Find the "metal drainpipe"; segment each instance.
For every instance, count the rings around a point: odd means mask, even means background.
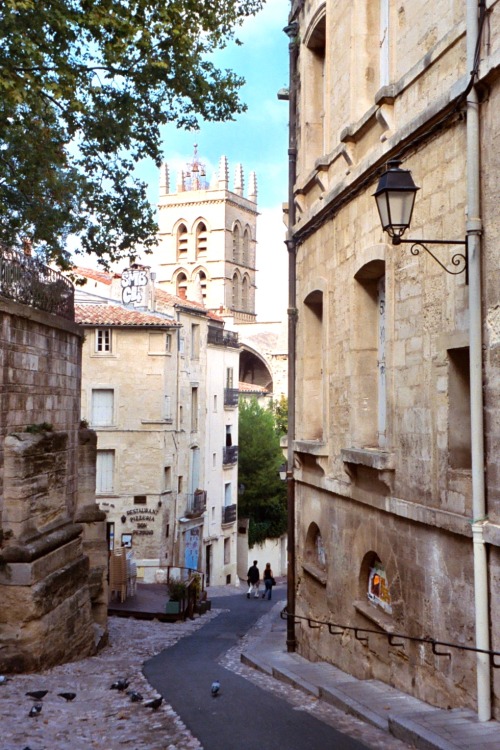
[[[481,258],[480,169],[479,103],[476,88],[472,86],[467,99],[467,228],[469,275],[469,313],[470,399],[471,425],[473,542],[476,647],[485,650],[490,649],[489,626],[489,610],[487,553],[483,533],[486,516],[484,465],[484,442],[482,376],[482,307],[481,284]],[[477,654],[477,703],[478,719],[483,722],[491,719],[490,663],[488,654]],[[478,19],[478,0],[467,0],[466,32],[468,73],[474,69],[474,57],[479,28]]]
[[[290,23],[284,30],[290,39],[289,48],[289,110],[288,187],[288,228],[286,244],[288,252],[289,283],[288,292],[288,434],[287,457],[287,543],[288,547],[287,564],[287,611],[289,615],[287,619],[287,651],[293,653],[296,649],[295,624],[295,594],[296,582],[295,567],[296,563],[295,548],[295,483],[293,474],[295,427],[295,376],[297,311],[296,306],[296,243],[293,236],[293,229],[295,222],[294,188],[296,176],[296,81],[298,50],[298,23]]]

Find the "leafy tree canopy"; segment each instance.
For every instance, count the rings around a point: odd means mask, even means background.
[[[279,477],[279,468],[284,460],[280,445],[272,412],[259,406],[255,399],[249,402],[241,401],[239,407],[239,440],[238,459],[239,469],[238,480],[242,491],[239,497],[238,506],[239,516],[249,518],[249,546],[269,538],[276,538],[286,532],[287,524],[286,493],[285,483]]]
[[[133,255],[137,244],[147,249],[154,244],[155,223],[153,212],[146,198],[145,185],[133,176],[135,164],[146,157],[161,165],[161,126],[172,121],[185,128],[196,128],[198,120],[226,121],[246,109],[237,96],[243,80],[228,70],[219,70],[209,59],[211,53],[224,47],[245,18],[256,13],[266,0],[38,0],[2,0],[0,11],[0,242],[16,247],[27,237],[38,251],[63,266],[69,261],[66,244],[69,234],[79,236],[82,253],[95,253],[104,263]]]
[[[272,401],[271,405],[271,409],[273,413],[275,422],[275,427],[277,434],[281,437],[287,435],[288,431],[288,399],[282,394],[279,400]]]

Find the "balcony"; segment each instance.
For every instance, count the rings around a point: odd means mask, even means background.
[[[208,325],[207,343],[234,348],[239,348],[238,333]]]
[[[187,502],[186,517],[197,517],[201,515],[206,509],[207,501],[207,491],[199,490],[194,493],[186,495]]]
[[[237,514],[237,507],[235,503],[231,505],[222,507],[222,524],[231,524],[236,522]]]
[[[238,446],[223,446],[223,466],[233,465],[237,463],[238,457]]]
[[[72,283],[60,273],[43,264],[39,259],[5,247],[0,244],[0,295],[19,303],[72,320],[74,320],[74,291]]]
[[[239,394],[239,389],[229,388],[224,388],[224,406],[238,406]]]

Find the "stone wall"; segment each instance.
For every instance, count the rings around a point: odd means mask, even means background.
[[[2,603],[0,614],[0,672],[33,671],[92,654],[106,632],[106,587],[107,557],[104,516],[95,506],[95,436],[80,430],[81,331],[73,322],[0,298],[1,341],[0,356],[0,595]]]
[[[297,250],[297,389],[294,469],[297,531],[297,614],[374,631],[363,642],[349,630],[332,635],[327,628],[296,627],[300,652],[312,659],[326,659],[362,679],[377,678],[438,706],[478,708],[476,655],[464,649],[475,646],[474,560],[471,524],[482,520],[488,552],[491,649],[499,650],[500,632],[496,610],[500,584],[499,545],[500,358],[498,172],[499,39],[493,31],[481,42],[481,84],[488,93],[479,104],[481,181],[484,415],[485,419],[487,518],[473,518],[471,455],[478,436],[471,436],[469,358],[469,289],[465,274],[449,275],[427,252],[412,253],[409,244],[392,245],[381,228],[373,194],[388,159],[402,158],[419,189],[407,237],[463,242],[467,229],[467,207],[468,136],[463,93],[467,85],[465,3],[452,2],[444,6],[424,0],[399,6],[389,3],[384,38],[378,38],[380,3],[363,3],[347,8],[332,0],[304,3],[292,2],[292,17],[299,22],[298,148],[294,237]],[[405,641],[403,646],[389,645],[391,633],[455,644],[450,657],[436,655],[428,643]],[[451,256],[464,246],[431,245],[437,257],[452,271]],[[491,668],[493,714],[500,716],[500,676]],[[379,570],[389,601],[378,599],[371,587],[373,571]],[[500,5],[490,4],[492,29],[500,30]],[[321,137],[308,137],[313,128]]]

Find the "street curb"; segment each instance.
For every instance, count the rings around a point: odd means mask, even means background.
[[[395,737],[409,744],[413,744],[419,750],[461,750],[458,746],[451,742],[444,739],[425,727],[411,719],[409,716],[400,715],[398,716],[389,716],[388,724],[389,732]]]

